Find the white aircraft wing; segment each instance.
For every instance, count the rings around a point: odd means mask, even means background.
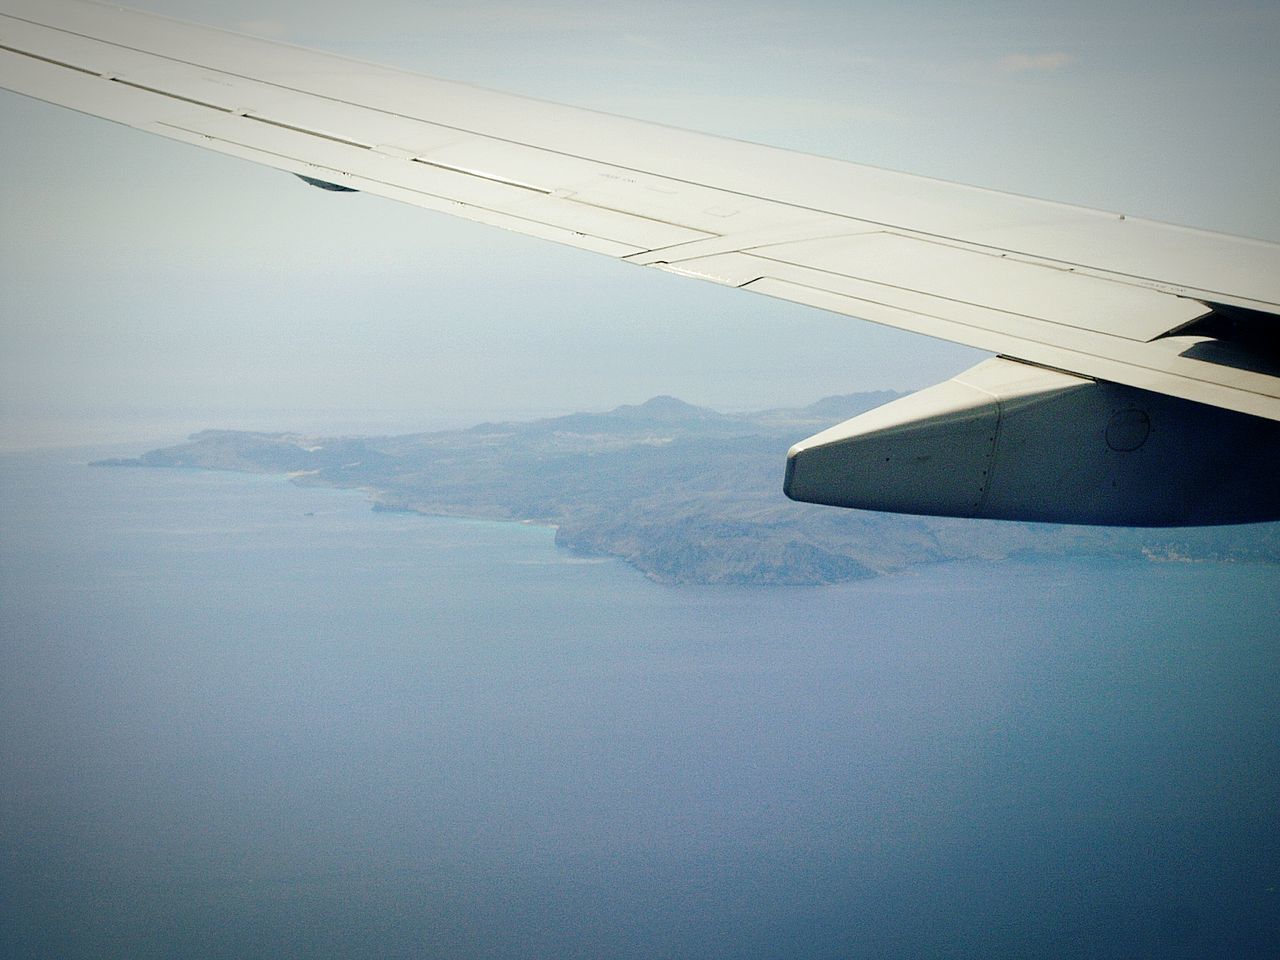
[[[507,95],[83,0],[0,0],[0,86],[89,114],[287,171],[329,188],[368,192],[670,271],[958,342],[1076,377],[1074,383],[1104,381],[1273,421],[1280,420],[1280,365],[1274,362],[1280,299],[1280,246],[923,178]]]

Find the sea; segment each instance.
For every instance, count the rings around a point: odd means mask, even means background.
[[[1073,560],[938,564],[852,584],[816,588],[659,586],[619,561],[584,560],[556,548],[550,528],[373,512],[362,492],[300,487],[276,476],[87,466],[100,451],[44,451],[0,456],[0,956],[7,958],[1020,958],[1272,958],[1280,956],[1280,567]]]

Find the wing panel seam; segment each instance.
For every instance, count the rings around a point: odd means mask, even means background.
[[[312,169],[371,183],[428,198],[446,204],[473,209],[506,218],[612,243],[622,243],[616,239],[567,228],[557,224],[518,215],[508,211],[471,203],[412,187],[342,170],[297,157],[180,126],[160,121],[154,125],[180,132],[186,135],[229,145],[241,150],[279,159],[294,164],[300,164]]]

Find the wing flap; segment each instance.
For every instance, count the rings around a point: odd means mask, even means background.
[[[1073,271],[1009,259],[1008,255],[975,251],[891,232],[756,247],[749,252],[755,257],[916,293],[1075,329],[1091,330],[1145,343],[1207,314],[1204,304],[1128,284],[1077,274]]]
[[[1201,360],[1204,337],[1159,337],[1159,332],[1177,329],[1210,311],[1203,303],[1153,291],[1070,274],[1047,273],[1054,282],[1080,282],[1075,308],[1096,308],[1101,316],[1130,309],[1135,328],[1145,322],[1150,342],[1084,326],[1069,325],[888,283],[896,263],[874,280],[765,257],[755,250],[749,253],[727,253],[656,265],[670,272],[735,287],[810,306],[972,346],[1046,366],[1168,394],[1280,420],[1280,381],[1271,372],[1244,370]],[[888,250],[899,251],[898,238],[892,238]],[[883,235],[869,235],[859,240],[875,241]],[[875,273],[860,262],[858,272]]]
[[[1050,368],[1067,371],[1274,420],[1280,420],[1280,378],[1195,359],[1196,347],[1204,342],[1197,338],[1161,340],[1140,347],[1122,339],[1083,331],[1072,343],[1039,341],[1015,328],[994,330],[956,319],[946,301],[927,304],[918,301],[908,306],[899,298],[884,295],[886,288],[867,285],[856,296],[851,289],[835,290],[829,279],[812,286],[793,279],[764,276],[745,285],[744,289],[781,299],[922,334],[938,337]],[[940,306],[939,313],[926,313],[925,306]]]

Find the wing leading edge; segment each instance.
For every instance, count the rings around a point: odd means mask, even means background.
[[[1152,405],[1144,398],[1164,396],[1219,410],[1215,417],[1280,420],[1280,364],[1275,363],[1280,302],[1280,246],[906,175],[503,94],[81,0],[0,0],[0,87],[295,174],[320,187],[369,192],[658,268],[970,345],[1029,364],[1129,390],[1123,403]],[[1168,522],[1199,515],[1183,508],[1141,522]],[[805,498],[841,503],[850,498],[819,493]],[[1060,518],[1090,520],[1095,511],[1080,510]]]

